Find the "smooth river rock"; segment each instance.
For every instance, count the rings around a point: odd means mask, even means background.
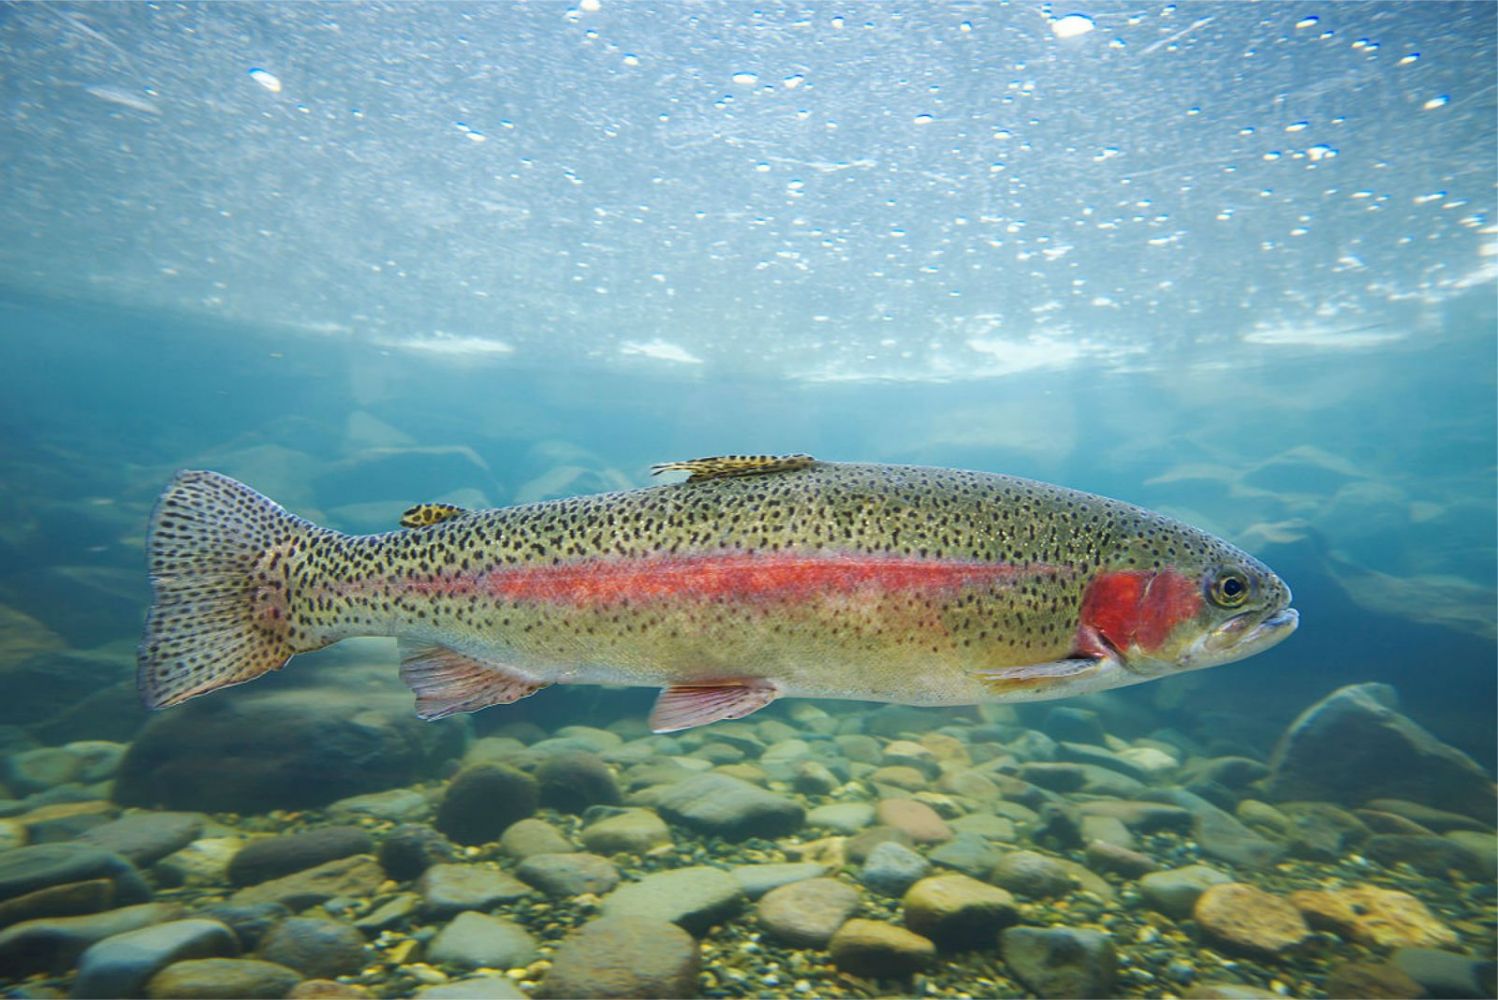
[[[238,957],[239,945],[232,931],[217,920],[185,919],[173,921],[122,933],[97,942],[83,952],[71,994],[73,998],[100,998],[127,997],[141,994],[147,982],[159,971],[172,963],[186,959],[213,957]]]
[[[706,866],[693,866],[647,875],[639,881],[622,885],[603,899],[601,910],[603,917],[630,916],[674,923],[693,933],[699,933],[731,916],[742,907],[745,897],[738,881],[726,871]]]

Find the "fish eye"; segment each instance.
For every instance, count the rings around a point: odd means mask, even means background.
[[[1213,603],[1224,608],[1233,608],[1242,605],[1247,599],[1251,590],[1249,580],[1240,570],[1228,569],[1218,574],[1209,587],[1209,595]]]

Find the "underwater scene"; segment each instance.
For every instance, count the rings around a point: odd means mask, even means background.
[[[0,957],[4,997],[1180,997],[1494,997],[1498,952],[1498,302],[1496,6],[1486,3],[564,3],[11,3],[0,5]]]

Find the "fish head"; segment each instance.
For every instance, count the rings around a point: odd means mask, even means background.
[[[1078,640],[1079,651],[1113,660],[1125,671],[1140,681],[1233,662],[1266,650],[1287,638],[1298,627],[1299,613],[1291,606],[1292,592],[1282,579],[1259,560],[1214,536],[1175,525],[1179,534],[1163,544],[1157,539],[1151,541],[1148,561],[1137,553],[1121,568],[1104,572],[1092,581],[1084,597]]]

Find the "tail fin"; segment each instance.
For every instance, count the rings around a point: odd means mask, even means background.
[[[181,471],[162,495],[151,518],[147,545],[154,597],[138,652],[137,686],[144,704],[151,709],[164,708],[222,687],[243,683],[284,665],[294,652],[288,590],[288,567],[297,548],[316,528],[240,482],[210,471]]]

